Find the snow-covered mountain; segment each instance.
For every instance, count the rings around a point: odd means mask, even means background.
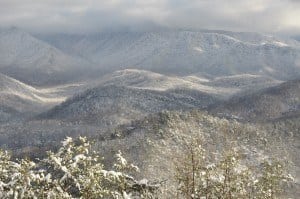
[[[53,109],[41,115],[41,119],[53,119],[67,121],[87,123],[97,123],[106,126],[112,127],[118,124],[127,123],[131,121],[145,116],[152,113],[156,113],[165,110],[184,110],[193,108],[202,109],[221,101],[246,90],[278,84],[278,81],[261,77],[246,75],[230,77],[226,78],[208,79],[192,76],[179,77],[177,76],[169,76],[143,70],[131,69],[127,69],[118,71],[100,78],[89,85],[91,89],[76,95]],[[253,84],[242,85],[244,79]]]
[[[96,84],[101,85],[109,85],[124,86],[132,88],[138,88],[157,91],[182,90],[193,90],[208,94],[216,97],[217,98],[225,98],[238,91],[234,87],[226,88],[221,86],[215,87],[207,85],[211,80],[205,78],[195,77],[187,76],[189,77],[171,76],[165,75],[149,71],[144,70],[132,69],[126,69],[124,70],[120,70],[110,74],[103,76],[100,81],[96,81]],[[197,79],[197,81],[194,80]]]
[[[245,149],[244,153],[249,161],[262,157],[261,154],[281,156],[287,151],[299,183],[299,158],[300,84],[299,80],[289,80],[300,77],[300,43],[291,39],[284,39],[253,33],[239,33],[220,31],[178,31],[110,33],[101,33],[94,35],[42,35],[34,36],[17,29],[0,30],[0,70],[6,75],[0,74],[0,147],[11,149],[18,155],[41,156],[47,150],[55,148],[64,137],[82,135],[94,138],[97,148],[110,158],[115,150],[120,149],[131,158],[140,164],[149,163],[148,177],[158,173],[167,180],[170,173],[166,172],[170,164],[170,156],[162,156],[161,152],[173,152],[183,141],[180,136],[204,135],[204,145],[208,150],[213,148],[219,150],[225,139],[231,136]],[[271,138],[270,148],[259,149],[258,142],[265,146],[265,138]],[[215,115],[250,121],[246,124],[221,118]],[[205,113],[197,109],[206,109]],[[236,134],[227,133],[236,130]],[[49,87],[45,84],[56,84]]]
[[[17,28],[11,28],[9,29],[0,29],[0,71],[24,82],[37,85],[50,84],[57,84],[61,82],[66,82],[71,79],[77,77],[80,73],[77,71],[83,71],[83,68],[90,65],[89,62],[79,58],[68,55],[48,44]]]
[[[162,91],[173,90],[186,90],[184,89],[198,91],[215,97],[221,100],[230,98],[234,95],[240,95],[240,94],[259,90],[260,89],[280,84],[283,82],[266,76],[245,74],[229,76],[224,76],[213,78],[209,78],[198,76],[193,75],[185,76],[170,76],[152,72],[150,71],[134,69],[126,69],[124,70],[120,70],[110,74],[104,76],[98,80],[94,81],[94,86],[101,85],[109,85],[124,86],[134,88],[140,88],[145,89]]]
[[[261,121],[272,120],[287,117],[292,117],[300,115],[300,80],[295,80],[291,81],[285,82],[279,85],[267,88],[254,93],[248,94],[243,97],[237,96],[231,99],[226,102],[211,108],[211,112],[223,116],[236,117],[243,120],[257,121]]]
[[[187,88],[183,90],[178,89],[162,91],[113,85],[104,85],[86,91],[69,99],[58,106],[43,114],[38,118],[47,119],[53,119],[78,123],[98,124],[104,128],[112,128],[119,124],[124,124],[137,119],[142,118],[152,113],[157,113],[166,110],[185,110],[193,108],[199,108],[207,105],[216,102],[215,98],[205,93],[195,90],[190,90]]]
[[[59,97],[49,92],[46,92],[42,90],[39,90],[31,86],[25,84],[17,80],[7,76],[0,73],[0,122],[6,122],[15,118],[20,118],[21,116],[28,115],[36,114],[61,102],[66,98],[63,97]]]
[[[128,68],[137,68],[161,73],[170,74],[188,75],[197,73],[214,77],[230,75],[246,74],[261,75],[267,75],[279,79],[288,79],[299,77],[300,73],[300,44],[296,40],[288,39],[279,39],[275,37],[263,35],[255,33],[239,33],[220,31],[202,31],[198,32],[186,31],[158,31],[156,32],[141,32],[101,33],[93,35],[81,36],[75,35],[68,37],[67,35],[41,36],[40,37],[65,52],[75,56],[79,56],[97,64],[101,68],[111,71]]]
[[[259,75],[245,74],[242,74],[238,75],[226,76],[218,77],[214,78],[209,81],[203,82],[204,85],[211,87],[215,89],[220,88],[218,89],[223,90],[228,94],[230,94],[229,90],[233,91],[232,95],[228,95],[226,96],[231,97],[234,95],[243,95],[258,91],[259,90],[270,87],[275,86],[281,83],[283,83],[283,81],[277,80],[273,78],[266,76]]]
[[[37,85],[50,84],[56,84],[68,81],[93,75],[95,77],[118,70],[130,68],[141,69],[170,75],[195,75],[209,77],[215,77],[246,74],[269,76],[276,79],[286,80],[300,77],[300,45],[298,41],[290,39],[281,39],[256,33],[241,33],[221,31],[174,31],[138,32],[109,32],[90,35],[70,35],[66,34],[48,35],[33,35],[16,28],[0,29],[0,71],[24,82]]]

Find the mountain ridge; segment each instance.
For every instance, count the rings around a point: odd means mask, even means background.
[[[112,85],[102,85],[88,90],[71,98],[70,98],[61,104],[42,114],[37,117],[39,119],[52,119],[75,122],[89,123],[93,124],[95,123],[103,125],[110,128],[119,124],[127,123],[138,118],[141,118],[151,113],[155,113],[164,110],[182,110],[196,108],[200,108],[204,106],[208,103],[212,103],[216,101],[216,99],[207,94],[196,91],[190,91],[190,93],[186,90],[183,91],[174,89],[174,90],[161,91]]]
[[[274,120],[287,117],[293,117],[293,115],[297,116],[300,110],[300,80],[291,80],[272,87],[266,88],[256,92],[248,94],[244,96],[236,96],[224,103],[219,105],[213,106],[209,109],[210,112],[218,115],[225,116],[231,116],[230,115],[242,120],[255,121],[263,121]]]
[[[65,98],[57,96],[55,94],[38,89],[26,84],[6,75],[0,73],[0,112],[2,112],[2,118],[8,118],[12,119],[17,118],[21,119],[28,114],[32,116],[33,115],[45,110],[60,102]],[[8,119],[1,120],[8,122]]]
[[[260,75],[268,75],[277,79],[285,80],[300,77],[299,67],[300,61],[300,44],[296,40],[288,39],[279,39],[275,37],[262,35],[257,33],[246,33],[202,31],[198,32],[188,31],[158,31],[154,32],[126,32],[100,33],[91,35],[79,36],[74,36],[74,38],[64,42],[65,36],[53,38],[45,36],[40,38],[52,44],[73,55],[79,56],[98,64],[98,66],[112,72],[116,70],[121,70],[130,67],[137,69],[148,70],[169,75],[188,75],[196,73],[217,77],[221,75],[234,75],[246,73]]]
[[[88,61],[68,55],[51,45],[32,36],[32,35],[17,28],[11,28],[9,29],[4,29],[0,30],[0,71],[3,73],[29,84],[33,85],[56,84],[60,82],[68,80],[69,76],[75,75],[73,71],[81,71],[80,67],[89,65]]]

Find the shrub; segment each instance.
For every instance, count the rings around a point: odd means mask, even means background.
[[[127,162],[123,157],[121,153],[116,154],[116,161],[112,170],[106,170],[101,162],[102,158],[95,152],[91,151],[91,145],[84,136],[74,140],[68,137],[62,142],[63,146],[56,153],[52,152],[48,152],[48,156],[44,159],[40,160],[36,163],[27,159],[22,159],[18,161],[13,161],[7,151],[0,151],[0,198],[90,198],[132,198],[136,197],[143,198],[154,198],[159,188],[159,184],[151,184],[144,180],[138,181],[130,174],[139,171],[136,166]]]
[[[247,165],[240,154],[238,148],[234,147],[222,154],[216,154],[217,158],[213,158],[211,153],[209,154],[203,149],[199,140],[193,140],[186,143],[181,157],[176,160],[176,172],[175,177],[178,184],[178,196],[181,198],[214,199],[241,199],[245,198],[254,199],[274,199],[279,197],[282,191],[282,186],[285,181],[293,180],[291,176],[285,173],[284,165],[280,161],[272,160],[265,160],[257,167]]]

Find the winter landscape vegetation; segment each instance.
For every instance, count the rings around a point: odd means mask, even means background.
[[[296,29],[300,27],[300,16],[296,14],[294,28],[275,32],[257,25],[254,32],[247,29],[231,31],[229,27],[207,28],[180,25],[167,27],[150,24],[133,24],[138,28],[110,27],[103,30],[99,19],[99,31],[95,26],[93,31],[75,31],[72,25],[67,32],[62,28],[46,27],[32,19],[37,25],[19,23],[18,14],[12,10],[25,9],[36,17],[32,8],[19,8],[17,2],[11,3],[3,1],[0,5],[12,9],[10,14],[0,14],[0,92],[0,198],[172,198],[195,199],[253,199],[300,198],[300,41]],[[300,5],[295,1],[285,0],[289,6],[294,5],[293,11],[300,10]],[[51,7],[52,3],[38,5],[34,6]],[[105,8],[113,5],[100,1]],[[82,21],[76,28],[86,27]],[[179,14],[177,19],[186,19]],[[241,23],[245,22],[241,13]],[[149,5],[144,3],[144,10]],[[222,8],[227,6],[220,3]]]

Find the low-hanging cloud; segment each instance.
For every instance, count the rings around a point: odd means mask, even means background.
[[[132,30],[139,29],[143,30],[158,27],[186,29],[220,29],[240,31],[248,31],[267,32],[272,33],[276,32],[292,34],[300,34],[300,0],[211,0],[21,0],[0,0],[0,26],[17,26],[35,32],[70,32],[74,33],[83,32],[96,32],[108,29],[127,29]]]

